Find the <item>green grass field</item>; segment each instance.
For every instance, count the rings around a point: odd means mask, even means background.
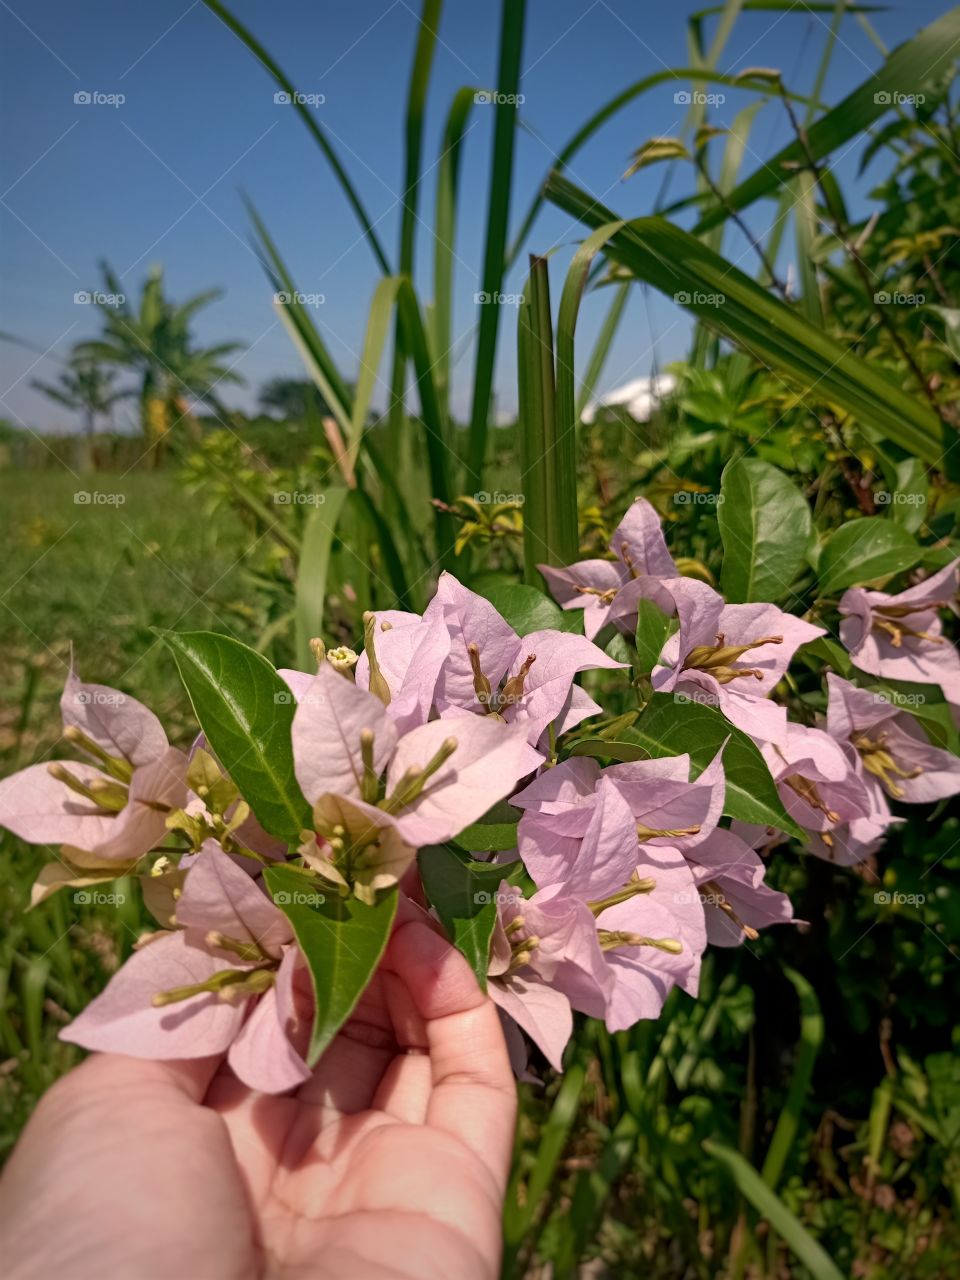
[[[59,738],[58,700],[73,648],[74,662],[85,679],[117,686],[153,707],[181,744],[192,735],[190,710],[172,664],[151,627],[227,630],[247,640],[253,636],[249,583],[240,562],[249,540],[244,526],[229,513],[210,517],[170,474],[95,475],[75,480],[68,472],[0,473],[0,509],[4,514],[4,555],[0,567],[0,766],[4,775],[49,753]],[[56,1041],[57,1028],[87,1002],[124,955],[141,924],[139,900],[130,892],[118,908],[92,909],[60,895],[27,915],[22,910],[43,854],[3,833],[0,846],[0,1155],[8,1151],[40,1092],[81,1055]]]

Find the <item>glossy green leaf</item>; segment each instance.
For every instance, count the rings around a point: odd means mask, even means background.
[[[462,848],[471,852],[498,852],[516,849],[518,840],[517,822],[496,823],[492,822],[479,822],[466,828],[456,837],[456,843]]]
[[[894,521],[866,517],[853,520],[841,526],[832,534],[823,547],[818,566],[821,592],[828,594],[856,585],[875,582],[908,569],[920,559],[922,550],[910,533]]]
[[[314,1067],[352,1012],[374,974],[388,942],[397,907],[398,891],[394,889],[378,898],[375,904],[367,905],[352,897],[341,898],[291,867],[266,867],[263,876],[274,901],[288,918],[309,969],[314,991],[316,1009],[306,1061]]]
[[[502,882],[507,878],[509,868],[467,860],[445,846],[429,846],[420,850],[418,857],[420,876],[428,900],[435,909],[451,940],[469,962],[481,986],[485,991],[491,938],[497,915],[496,895]]]
[[[671,619],[651,601],[642,598],[638,603],[638,621],[636,633],[636,670],[639,675],[649,675],[658,661],[664,645],[671,631]]]
[[[759,750],[749,737],[730,723],[717,709],[669,694],[654,694],[645,710],[632,728],[626,729],[618,740],[589,739],[575,744],[570,753],[622,761],[689,754],[695,772],[699,774],[722,748],[726,787],[725,813],[746,822],[774,827],[800,838],[804,835],[786,812],[773,779]]]
[[[791,479],[776,467],[757,458],[748,457],[734,460],[723,471],[717,515],[724,552],[721,588],[729,603],[777,601],[786,596],[804,564],[812,523],[808,503]]]
[[[291,730],[295,706],[291,692],[271,664],[262,655],[230,637],[208,632],[178,633],[157,632],[171,650],[200,725],[211,748],[267,832],[292,843],[310,822],[310,809],[299,788],[294,771]]]
[[[536,587],[524,584],[499,581],[487,585],[481,582],[478,587],[478,593],[484,596],[521,637],[538,630],[553,629],[569,632],[582,631],[582,613],[578,611],[564,611],[555,602]]]

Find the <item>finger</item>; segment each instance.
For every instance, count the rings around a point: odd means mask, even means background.
[[[433,1087],[427,1113],[427,1124],[459,1139],[487,1166],[501,1188],[505,1185],[512,1148],[516,1101],[515,1085],[496,1009],[479,988],[475,977],[463,956],[430,929],[418,924],[406,924],[393,935],[389,952],[391,968],[402,978],[424,1023],[430,1052]]]
[[[395,973],[382,969],[380,979],[399,1052],[388,1066],[372,1102],[373,1107],[405,1123],[421,1125],[425,1123],[432,1085],[432,1072],[424,1023],[405,984]]]

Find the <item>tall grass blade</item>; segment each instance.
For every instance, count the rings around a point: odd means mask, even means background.
[[[503,0],[502,9],[496,111],[482,282],[482,292],[487,300],[481,303],[468,446],[468,486],[479,490],[486,451],[489,409],[494,376],[499,320],[499,297],[504,277],[510,198],[513,182],[513,159],[526,4],[526,0]]]
[[[704,1150],[726,1168],[742,1195],[781,1237],[801,1263],[807,1268],[814,1280],[843,1280],[843,1275],[818,1242],[763,1180],[745,1158],[733,1149],[712,1141],[703,1141]]]
[[[920,93],[949,71],[956,59],[960,32],[960,9],[958,5],[891,53],[883,65],[807,130],[807,148],[799,141],[790,144],[766,161],[729,194],[723,205],[710,209],[693,230],[699,234],[727,218],[731,209],[739,211],[777,190],[789,172],[787,166],[805,163],[808,154],[816,160],[822,159],[864,131],[889,109],[894,96]]]
[[[321,636],[327,580],[336,528],[348,490],[344,485],[326,489],[323,503],[312,510],[304,527],[295,587],[295,642],[298,670],[311,671],[316,664],[308,643],[311,638]]]
[[[390,274],[391,269],[370,217],[335,150],[310,109],[305,103],[292,82],[256,38],[220,0],[203,0],[206,5],[253,54],[289,98],[289,103],[298,114],[323,152],[360,224],[381,269],[386,274]]]
[[[844,348],[695,237],[657,216],[630,221],[608,241],[606,253],[698,316],[707,325],[740,346],[763,364],[788,376],[819,399],[835,402],[854,414],[865,431],[876,433],[935,465],[942,463],[945,447],[945,426],[928,406],[901,389],[893,379]],[[565,178],[556,174],[547,185],[548,198],[587,225],[595,228],[615,220],[615,215]]]

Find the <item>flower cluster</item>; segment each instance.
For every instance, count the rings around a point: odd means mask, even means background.
[[[318,983],[340,981],[310,957],[310,922],[324,903],[338,904],[337,927],[349,916],[359,948],[365,913],[400,895],[451,927],[428,870],[442,853],[462,877],[463,894],[481,882],[498,890],[474,894],[464,911],[485,952],[478,968],[522,1062],[522,1030],[559,1069],[576,1010],[618,1031],[657,1016],[673,987],[696,996],[704,949],[752,942],[764,926],[794,921],[791,903],[766,881],[771,849],[802,830],[807,852],[850,866],[867,861],[896,817],[890,803],[925,803],[960,792],[960,759],[931,740],[889,681],[934,686],[947,707],[960,707],[960,658],[942,630],[940,611],[957,607],[958,562],[894,595],[853,586],[839,600],[838,633],[857,683],[829,670],[823,690],[803,697],[788,671],[799,649],[826,634],[824,626],[768,603],[731,604],[701,577],[685,576],[669,554],[654,508],[638,498],[610,540],[611,557],[541,571],[564,610],[582,610],[584,632],[554,626],[518,634],[490,602],[444,573],[425,613],[368,612],[360,652],[314,643],[317,672],[269,671],[288,716],[293,808],[304,815],[299,832],[278,829],[254,783],[239,791],[213,719],[187,754],[170,745],[157,717],[131,697],[69,675],[62,700],[63,740],[78,759],[37,763],[0,783],[0,825],[56,853],[36,879],[34,903],[65,885],[83,886],[134,875],[160,928],[139,938],[131,958],[62,1036],[85,1047],[164,1059],[224,1054],[235,1074],[252,1088],[279,1093],[304,1081],[320,1008],[353,1001],[322,999]],[[694,702],[722,728],[716,755],[654,749],[642,731],[647,708],[667,702],[679,725]],[[734,736],[763,772],[784,828],[745,820],[724,757]],[[643,601],[664,617],[660,654],[644,672],[625,659]],[[577,678],[586,674],[592,693],[628,692],[640,709],[608,719]],[[514,840],[482,841],[485,823],[514,830]],[[628,753],[607,745],[625,725]],[[278,868],[297,891],[276,892]]]

